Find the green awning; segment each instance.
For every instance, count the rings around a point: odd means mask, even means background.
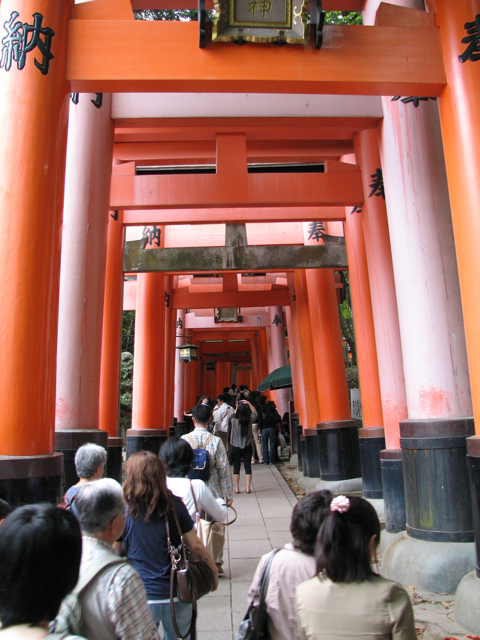
[[[292,387],[291,368],[290,364],[272,371],[258,386],[258,391],[274,390]]]

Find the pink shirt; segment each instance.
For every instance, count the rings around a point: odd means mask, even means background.
[[[296,587],[301,583],[312,578],[316,575],[315,559],[293,548],[293,544],[287,543],[285,548],[278,552],[272,562],[266,600],[269,623],[269,632],[272,640],[300,640],[300,636],[298,631],[295,598]],[[254,578],[248,594],[248,602],[251,602],[258,588],[262,574],[271,553],[262,556],[256,570]]]

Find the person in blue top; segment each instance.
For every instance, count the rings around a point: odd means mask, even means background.
[[[128,508],[123,537],[130,563],[138,571],[145,585],[150,609],[156,623],[162,622],[165,640],[177,640],[170,614],[170,576],[171,564],[168,547],[165,520],[168,516],[171,541],[174,546],[180,545],[180,537],[172,510],[176,510],[180,526],[185,539],[194,551],[205,558],[215,577],[215,590],[218,585],[218,572],[215,563],[193,528],[193,522],[184,504],[167,489],[165,467],[158,456],[148,451],[141,451],[134,454],[127,460],[126,467],[127,480],[124,485],[124,493]],[[192,613],[192,605],[178,601],[174,592],[175,617],[182,636],[186,635],[190,628]]]

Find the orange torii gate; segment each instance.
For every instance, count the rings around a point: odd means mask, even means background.
[[[42,60],[29,53],[25,67],[2,68],[0,111],[3,128],[0,175],[2,280],[3,294],[0,346],[2,368],[0,442],[0,483],[14,479],[20,495],[28,493],[28,478],[39,479],[44,498],[57,499],[61,488],[62,457],[54,453],[55,368],[61,220],[68,97],[69,91],[170,91],[370,94],[438,97],[464,313],[474,411],[478,413],[480,398],[480,364],[478,339],[478,244],[480,225],[476,212],[480,187],[477,178],[480,166],[478,93],[480,83],[474,58],[461,43],[466,36],[465,25],[475,19],[472,0],[426,0],[434,14],[381,6],[375,27],[325,27],[324,47],[320,52],[306,47],[276,48],[263,45],[238,48],[224,44],[198,49],[196,24],[143,23],[133,21],[130,3],[99,0],[72,8],[59,0],[3,0],[1,7],[3,23],[17,10],[26,22],[35,13],[41,13],[45,26],[53,31],[54,57]],[[413,434],[426,433],[432,425],[421,422],[429,410],[446,428],[445,413],[439,413],[447,401],[442,389],[435,404],[430,387],[425,391],[425,415],[419,407]],[[160,181],[126,178],[123,195],[131,199],[134,188],[157,190]],[[157,206],[158,194],[139,193],[140,209]],[[477,438],[467,440],[471,467],[480,456]],[[234,195],[236,205],[256,180],[246,177]],[[258,189],[248,204],[271,205]],[[215,204],[220,208],[229,205],[225,186]],[[458,427],[463,438],[472,427],[464,421]],[[189,192],[188,206],[203,207]],[[308,293],[308,284],[297,276],[296,284]],[[301,204],[314,206],[312,192]],[[201,181],[214,187],[225,179]],[[359,137],[358,154],[367,142]],[[415,518],[414,506],[408,518]],[[347,183],[337,177],[339,186]]]

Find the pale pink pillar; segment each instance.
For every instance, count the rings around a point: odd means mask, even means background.
[[[272,306],[269,308],[270,320],[271,359],[271,370],[286,366],[288,364],[285,337],[285,328],[283,320],[283,311],[281,306]],[[282,415],[288,411],[288,402],[291,398],[291,394],[289,389],[278,389],[276,392],[276,402],[278,412]]]
[[[174,358],[177,353],[175,349],[176,342],[175,337],[175,328],[176,314],[173,309],[173,303],[172,296],[174,275],[165,275],[165,341],[164,364],[164,424],[166,429],[172,424],[173,412],[174,380],[174,370],[175,362]]]
[[[111,94],[104,94],[102,107],[98,109],[91,102],[96,94],[82,94],[77,105],[71,103],[69,121],[60,284],[56,396],[56,448],[60,450],[76,449],[82,443],[90,440],[107,442],[106,432],[95,432],[99,426],[99,392],[103,309],[113,143],[113,123],[111,119]],[[66,468],[66,485],[73,479]],[[80,434],[76,430],[89,430],[93,433]]]
[[[185,364],[179,361],[179,351],[175,348],[175,373],[174,396],[174,417],[176,417],[178,421],[183,421],[184,403],[184,394]],[[176,335],[184,334],[185,330],[185,309],[178,309],[176,315]],[[176,337],[176,345],[177,347],[183,344],[184,338],[182,337]]]

